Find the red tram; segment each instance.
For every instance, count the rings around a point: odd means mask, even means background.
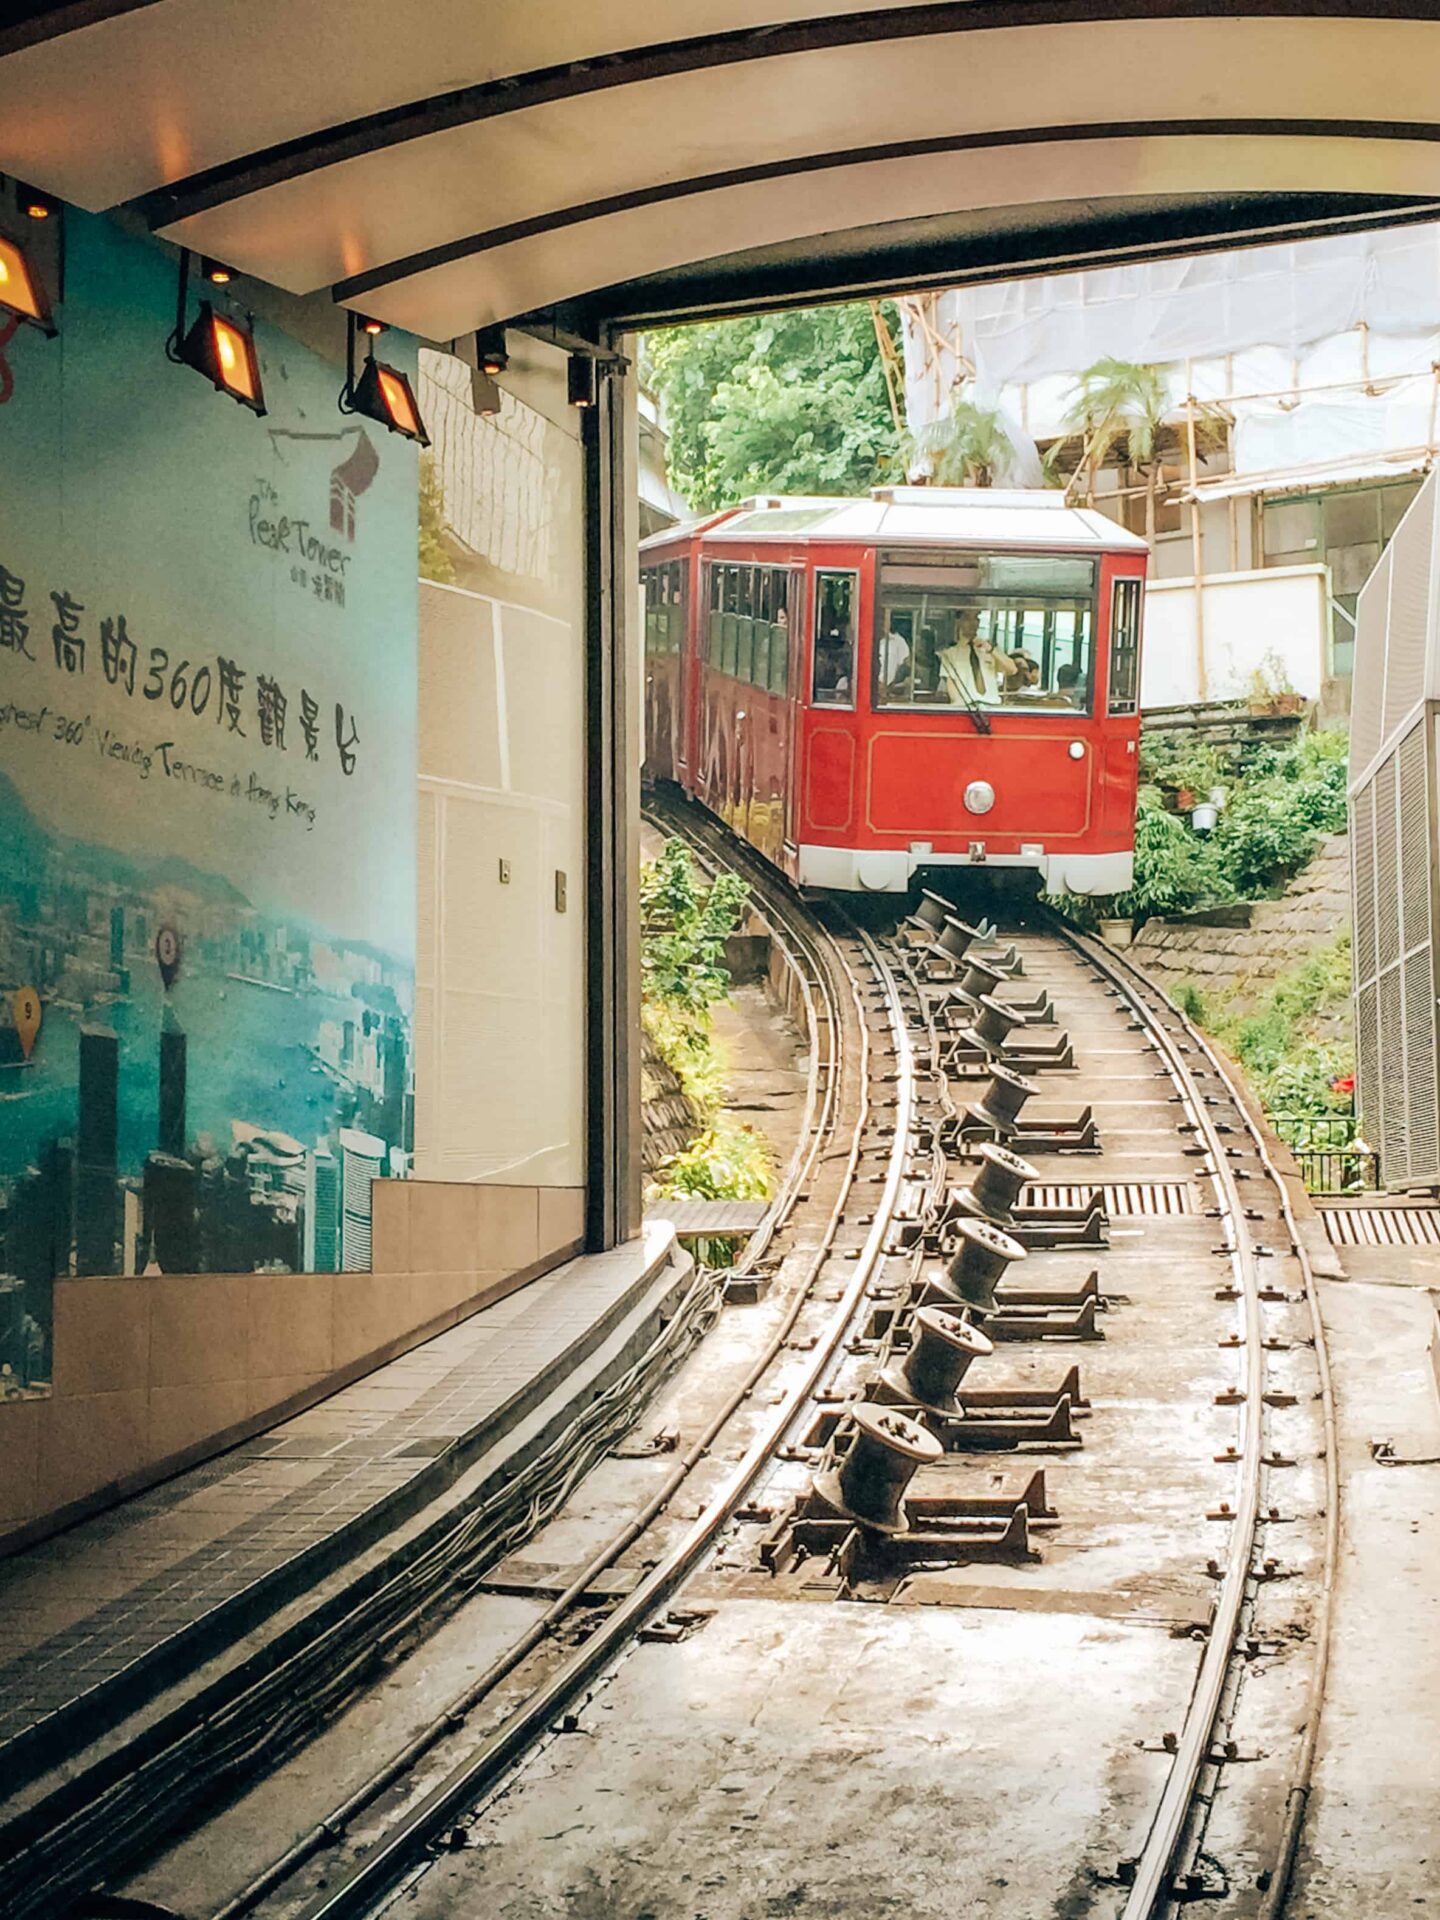
[[[1146,542],[1094,511],[1067,506],[1059,493],[891,487],[863,499],[763,498],[651,537],[641,545],[645,613],[647,774],[679,783],[801,886],[902,893],[920,869],[960,866],[1037,869],[1049,891],[1116,893],[1131,884],[1138,759],[1141,618]]]

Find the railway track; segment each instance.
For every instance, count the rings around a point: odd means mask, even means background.
[[[709,1548],[848,1331],[873,1269],[902,1175],[912,1087],[903,1019],[867,936],[838,940],[779,891],[771,904],[771,927],[799,984],[812,1069],[801,1143],[766,1215],[729,1279],[759,1278],[766,1309],[719,1373],[720,1397],[645,1500],[552,1592],[543,1611],[456,1696],[304,1832],[219,1901],[195,1909],[228,1920],[256,1911],[368,1912],[456,1815],[531,1747],[602,1663],[657,1614]],[[212,1789],[245,1790],[246,1775],[281,1766],[301,1727],[313,1738],[354,1689],[332,1686],[312,1700],[292,1670],[295,1695],[243,1752],[218,1756],[197,1739],[148,1758],[149,1779],[125,1780],[118,1795],[81,1808],[33,1852],[26,1899],[50,1904],[107,1864],[103,1895],[78,1900],[73,1913],[103,1912],[114,1888],[130,1899],[147,1899],[146,1873],[126,1879],[124,1866],[179,1825],[198,1790],[178,1784],[183,1767]],[[617,1604],[596,1606],[595,1591],[622,1556],[646,1569],[644,1579]],[[636,1379],[629,1419],[654,1389],[654,1372]],[[681,1516],[679,1497],[699,1487],[699,1511]],[[613,1422],[601,1432],[601,1453],[620,1436]],[[460,1576],[466,1588],[478,1582],[474,1557]],[[363,1827],[366,1843],[347,1854],[349,1838]],[[188,1841],[205,1849],[213,1822]],[[580,1478],[572,1468],[563,1493]]]
[[[1336,1517],[1333,1419],[1321,1332],[1303,1245],[1264,1139],[1206,1042],[1132,965],[1058,922],[1041,919],[947,955],[944,920],[872,931],[829,907],[818,917],[702,814],[664,810],[706,863],[743,872],[800,982],[814,1068],[802,1147],[740,1266],[759,1299],[717,1388],[691,1393],[692,1358],[666,1395],[682,1444],[644,1503],[545,1595],[545,1608],[432,1723],[224,1901],[185,1913],[335,1920],[381,1912],[402,1889],[419,1914],[554,1911],[553,1829],[607,1848],[593,1794],[662,1804],[596,1886],[593,1912],[846,1912],[848,1831],[821,1842],[813,1756],[794,1767],[800,1805],[769,1818],[762,1776],[740,1787],[761,1879],[746,1887],[744,1857],[684,1894],[696,1856],[730,1862],[733,1846],[709,1813],[717,1788],[682,1784],[689,1749],[638,1678],[644,1664],[720,1641],[710,1688],[723,1698],[727,1659],[782,1645],[770,1694],[827,1694],[823,1658],[851,1664],[864,1644],[882,1690],[913,1688],[915,1662],[951,1677],[941,1720],[960,1756],[918,1774],[919,1799],[949,1819],[918,1867],[890,1852],[855,1898],[882,1911],[964,1911],[977,1861],[1007,1860],[993,1912],[1166,1915],[1198,1900],[1221,1914],[1279,1916],[1303,1820],[1323,1679]],[[1046,1673],[1074,1685],[1097,1744],[1083,1806],[1000,1847],[973,1819],[987,1801],[986,1759],[1000,1777],[1047,1778]],[[820,1868],[788,1907],[754,1905],[787,1856]],[[886,1805],[918,1780],[907,1749],[871,1798]],[[565,1739],[611,1712],[582,1766]],[[674,1749],[676,1773],[657,1780],[640,1755]],[[1131,1702],[1116,1646],[1145,1674]],[[1000,1684],[1000,1704],[976,1692],[972,1670]],[[860,1778],[873,1758],[862,1738],[849,1759]],[[978,958],[984,995],[958,993]]]

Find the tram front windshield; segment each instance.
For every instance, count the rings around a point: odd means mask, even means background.
[[[1068,556],[960,553],[891,552],[880,556],[873,657],[873,704],[878,709],[933,709],[975,706],[1090,712],[1093,700],[1093,636],[1097,570],[1095,560]]]

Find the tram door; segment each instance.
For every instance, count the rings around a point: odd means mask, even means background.
[[[782,723],[785,729],[780,807],[782,850],[777,850],[777,860],[783,851],[798,851],[799,801],[797,787],[797,766],[807,649],[806,644],[810,616],[807,595],[808,570],[802,563],[789,570],[789,635],[785,672],[777,681],[782,700]]]
[[[690,625],[693,602],[693,583],[696,567],[691,555],[687,553],[675,563],[678,604],[675,626],[673,707],[671,725],[673,778],[683,786],[689,786],[690,695],[694,670]]]
[[[654,778],[681,779],[685,749],[684,680],[688,561],[676,559],[641,569],[644,635],[646,762]]]

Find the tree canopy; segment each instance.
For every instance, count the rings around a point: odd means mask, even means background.
[[[671,482],[697,510],[706,512],[759,492],[834,494],[861,493],[888,477],[903,477],[898,461],[899,436],[894,427],[870,307],[861,303],[693,325],[647,336],[646,377],[665,405]]]

